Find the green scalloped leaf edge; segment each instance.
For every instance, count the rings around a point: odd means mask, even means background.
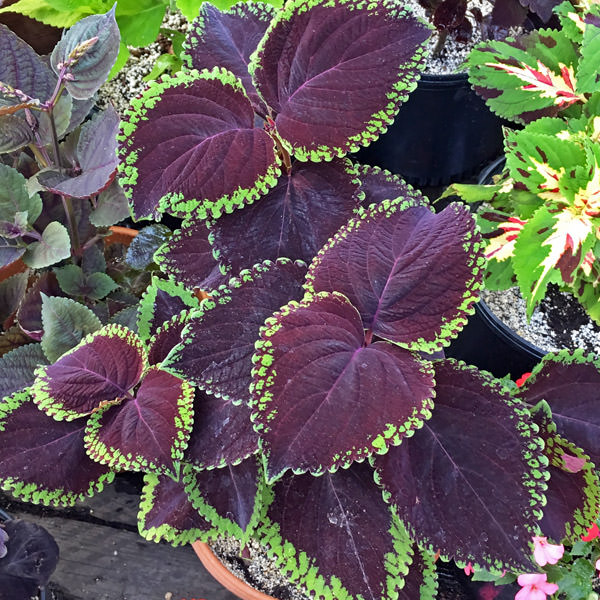
[[[274,383],[277,373],[268,374],[273,361],[273,345],[269,339],[282,327],[282,319],[297,309],[308,306],[318,297],[335,296],[343,299],[351,305],[350,301],[341,292],[320,292],[315,294],[307,293],[300,302],[293,300],[269,317],[259,331],[260,338],[255,342],[255,352],[252,358],[252,382],[250,387],[253,428],[259,435],[259,449],[262,454],[266,473],[269,455],[268,449],[264,445],[262,434],[268,430],[268,426],[256,422],[257,413],[266,412],[273,397],[269,389]],[[298,475],[308,472],[317,477],[327,472],[333,473],[340,468],[348,468],[353,462],[387,453],[390,446],[396,446],[406,439],[412,437],[417,430],[422,428],[425,421],[431,418],[434,407],[435,387],[430,398],[424,400],[421,408],[415,407],[412,414],[400,425],[389,425],[387,429],[370,440],[369,445],[353,449],[347,454],[355,454],[345,461],[329,468],[321,466],[318,470],[297,469],[291,468],[291,472]],[[422,359],[420,372],[425,375],[434,375],[432,362]],[[285,473],[283,471],[269,477],[268,483],[276,482]]]
[[[244,532],[239,525],[230,519],[220,516],[213,507],[204,500],[196,485],[195,474],[196,468],[191,464],[186,464],[182,472],[183,483],[191,503],[201,516],[211,523],[222,535],[231,535],[240,541],[243,547],[253,536],[259,522],[263,517],[267,507],[264,502],[269,498],[265,493],[267,485],[264,476],[264,471],[259,463],[257,486],[257,492],[254,503],[254,508],[247,528]],[[241,460],[234,464],[240,464]]]
[[[50,397],[48,381],[43,378],[47,375],[47,369],[54,365],[38,367],[35,371],[36,379],[30,389],[34,403],[48,415],[57,420],[71,420],[89,415],[91,411],[87,413],[80,413],[67,409],[59,402]],[[75,352],[81,347],[90,343],[97,337],[116,337],[133,342],[132,346],[137,349],[142,362],[142,372],[146,370],[147,364],[147,357],[145,348],[139,337],[132,331],[120,325],[110,324],[84,337],[79,344],[61,356],[57,363],[65,357]],[[111,398],[107,401],[115,400]]]
[[[154,305],[158,291],[158,289],[173,297],[177,297],[187,306],[191,308],[196,308],[200,305],[200,301],[193,292],[180,283],[171,278],[165,279],[153,277],[152,281],[142,295],[138,309],[138,336],[145,342],[149,343],[153,336],[150,330],[150,324],[154,315]]]
[[[438,589],[438,579],[433,556],[425,551],[419,548],[418,551],[423,561],[424,565],[423,577],[424,581],[420,587],[420,596],[419,600],[430,600],[437,597]]]
[[[283,574],[293,582],[297,582],[304,586],[312,596],[321,600],[351,600],[355,599],[342,584],[338,577],[332,576],[327,583],[325,577],[319,573],[317,567],[312,565],[311,559],[302,551],[298,552],[291,543],[282,539],[278,525],[265,516],[256,531],[255,537],[264,547],[266,552],[274,561]],[[386,555],[384,559],[388,568],[386,598],[395,598],[394,589],[404,586],[404,578],[408,573],[413,557],[412,542],[405,527],[398,517],[394,508],[390,506],[391,524],[389,532],[394,540],[393,544],[395,551]],[[266,503],[266,507],[273,501],[273,488],[268,488],[266,492],[269,497]],[[362,596],[358,595],[356,600],[362,600]],[[405,561],[399,559],[403,556],[407,557]]]
[[[428,207],[430,204],[428,198],[422,194],[422,192],[404,180],[401,176],[381,167],[355,163],[354,165],[359,180],[362,187],[361,176],[375,176],[380,175],[384,177],[387,183],[395,184],[405,186],[408,193],[408,198],[417,201],[420,205]],[[359,199],[362,203],[366,196],[365,192],[361,190]],[[379,203],[369,203],[368,210],[374,205]],[[399,197],[387,199],[394,200]],[[358,215],[359,208],[356,212]]]
[[[141,456],[124,455],[118,449],[107,446],[98,439],[98,433],[101,427],[100,419],[107,410],[111,408],[113,404],[107,404],[92,413],[87,422],[84,440],[86,451],[93,460],[106,465],[119,471],[137,471],[146,472],[150,471],[160,474],[171,474],[167,466],[148,462]],[[181,461],[189,440],[193,424],[193,415],[194,387],[184,379],[180,379],[181,383],[181,391],[177,399],[178,414],[175,418],[175,428],[177,432],[177,436],[171,449],[171,457],[174,462]],[[158,367],[152,366],[148,371],[162,371]]]
[[[188,321],[195,310],[194,308],[182,310],[179,314],[174,315],[167,321],[160,326],[158,328],[148,341],[147,344],[149,353],[150,353],[155,342],[160,334],[172,327]],[[166,360],[176,346],[174,346],[169,353],[169,354],[160,364],[162,367],[162,362]]]
[[[544,441],[538,436],[539,428],[535,423],[521,423],[517,428],[523,438],[527,440],[527,449],[524,456],[532,471],[524,476],[523,485],[529,493],[531,520],[536,522],[536,526],[530,529],[532,536],[541,534],[537,525],[543,515],[543,507],[546,503],[545,492],[547,488],[546,482],[549,478],[549,472],[536,469],[544,469],[548,464],[548,460],[544,453]],[[463,557],[456,557],[439,553],[439,558],[447,562],[453,560],[459,565],[466,566],[466,562],[471,562],[474,570],[484,570],[500,576],[504,570],[523,569],[524,565],[514,565],[489,557],[489,563],[482,564],[476,561],[471,556]],[[443,359],[452,362],[464,370],[474,370],[485,378],[488,386],[497,386],[503,394],[509,394],[513,388],[502,380],[494,378],[492,374],[478,369],[463,362],[452,358]],[[409,523],[404,524],[411,538],[416,541],[421,549],[433,555],[438,553],[439,549],[425,539],[419,536]],[[503,396],[507,398],[506,403],[514,409],[514,418],[525,417],[530,420],[530,414],[528,409],[520,400]],[[375,469],[374,476],[377,485],[382,485],[379,475]],[[385,501],[389,502],[390,494],[382,489],[382,494]],[[373,461],[369,459],[372,466]],[[537,471],[539,477],[535,476]]]
[[[304,265],[303,261],[281,257],[274,261],[266,260],[240,272],[238,276],[231,278],[228,283],[211,292],[210,297],[202,300],[198,309],[191,312],[190,319],[200,319],[209,311],[214,309],[219,305],[227,305],[231,300],[231,292],[239,288],[244,284],[249,283],[260,277],[262,273],[268,272],[273,266],[293,263]],[[179,377],[185,376],[171,366],[177,357],[177,353],[186,346],[194,343],[195,338],[190,328],[193,323],[189,323],[182,332],[183,341],[174,347],[162,364],[163,369]],[[239,399],[222,394],[218,389],[214,389],[209,382],[192,381],[197,388],[238,406],[242,403]]]
[[[50,490],[43,489],[31,483],[26,484],[14,478],[10,477],[0,480],[0,486],[2,490],[8,492],[16,498],[25,502],[47,506],[74,506],[77,502],[101,492],[105,486],[111,483],[114,478],[114,472],[110,471],[102,475],[97,481],[90,482],[90,486],[87,492],[79,494],[60,489]],[[3,431],[2,422],[26,401],[31,400],[27,389],[0,400],[0,431]]]
[[[410,93],[416,88],[420,74],[426,68],[427,39],[415,51],[411,63],[407,62],[398,68],[398,78],[387,95],[387,105],[372,115],[361,133],[350,137],[343,147],[335,147],[321,146],[316,149],[310,149],[303,146],[295,146],[278,133],[278,137],[286,151],[299,160],[316,162],[329,161],[336,157],[342,157],[372,143],[382,135],[393,122],[403,102],[407,100]],[[296,12],[301,14],[316,6],[329,4],[329,0],[288,0],[276,14],[251,58],[248,71],[253,76],[264,53],[264,47],[273,29],[282,21],[289,21]],[[350,10],[358,10],[376,8],[386,10],[387,19],[398,20],[406,16],[414,17],[424,25],[432,29],[425,21],[418,18],[403,5],[391,0],[383,0],[371,3],[365,0],[358,2],[354,0],[337,0],[336,5],[348,5]],[[414,80],[407,83],[399,79],[402,71],[413,67],[417,73]],[[255,84],[260,99],[268,105]]]
[[[155,498],[154,491],[158,484],[158,476],[153,473],[144,473],[144,486],[141,494],[140,503],[137,519],[138,519],[138,532],[144,539],[155,542],[166,541],[174,546],[185,545],[199,540],[205,542],[216,540],[219,536],[219,532],[216,528],[208,532],[198,529],[183,530],[178,530],[170,525],[164,524],[158,527],[145,528],[145,518],[153,507]]]

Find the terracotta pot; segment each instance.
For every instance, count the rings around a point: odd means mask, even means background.
[[[205,568],[220,584],[239,598],[243,600],[275,600],[274,598],[253,588],[238,578],[225,567],[214,553],[208,544],[198,541],[191,544],[194,550]]]
[[[129,246],[134,237],[138,235],[138,230],[132,229],[127,227],[117,226],[110,226],[109,229],[111,233],[104,238],[104,242],[107,246],[118,243]]]
[[[20,258],[5,266],[0,268],[0,281],[3,281],[16,274],[23,272],[28,268],[26,264]]]

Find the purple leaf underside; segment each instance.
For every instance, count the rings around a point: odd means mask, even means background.
[[[129,399],[116,406],[109,406],[95,413],[89,420],[86,432],[86,447],[91,457],[109,465],[136,471],[153,471],[157,472],[174,471],[174,461],[181,460],[189,438],[192,416],[193,388],[186,382],[155,367],[147,372],[134,399]]]
[[[242,210],[223,215],[210,225],[214,246],[218,249],[221,262],[230,265],[234,273],[264,260],[274,260],[280,257],[302,260],[309,263],[328,239],[342,226],[346,224],[358,206],[358,183],[349,162],[341,159],[335,159],[328,163],[306,163],[294,162],[290,173],[281,175],[276,185],[264,196]]]
[[[339,578],[343,587],[333,597],[340,598],[364,598],[373,599],[393,597],[406,570],[410,543],[400,524],[394,519],[389,507],[383,501],[380,491],[374,483],[372,470],[366,463],[352,465],[349,469],[317,477],[306,475],[293,476],[287,475],[274,485],[274,501],[268,507],[267,518],[279,527],[280,539],[275,528],[267,528],[264,540],[278,555],[283,554],[283,542],[292,543],[297,555],[305,552],[308,563],[317,567],[319,574],[327,580],[333,576]],[[305,577],[310,580],[306,584],[314,586],[316,579],[311,569]],[[285,553],[286,569],[290,554],[289,548]]]
[[[274,12],[273,7],[260,2],[246,3],[241,2],[226,11],[221,11],[208,3],[201,4],[199,17],[195,20],[187,36],[185,46],[185,60],[188,67],[200,70],[216,67],[226,68],[240,79],[255,110],[262,115],[266,114],[265,108],[256,91],[248,70],[250,58],[264,34]]]
[[[425,60],[420,49],[430,35],[429,28],[391,2],[384,2],[359,8],[355,3],[339,1],[327,4],[322,0],[311,4],[310,10],[299,10],[306,5],[300,1],[293,2],[277,15],[267,35],[259,45],[254,80],[259,93],[276,114],[275,121],[277,132],[292,147],[292,153],[322,152],[322,147],[327,146],[326,155],[342,155],[374,140],[394,117],[400,104],[415,86]],[[367,126],[374,128],[378,133],[367,132]]]
[[[101,482],[110,480],[108,467],[91,460],[86,454],[83,441],[86,421],[56,421],[42,412],[30,401],[18,401],[13,399],[0,406],[0,475],[5,489],[10,488],[25,500],[33,500],[47,504],[69,503],[92,493],[94,488],[102,488]],[[2,409],[8,406],[14,407],[3,420]]]
[[[450,360],[435,362],[436,394],[433,415],[414,436],[375,460],[375,466],[389,502],[397,507],[399,517],[411,531],[415,540],[434,550],[440,549],[442,555],[491,569],[515,568],[519,570],[532,568],[530,542],[543,505],[544,476],[541,439],[535,438],[527,412],[520,408],[501,387],[490,378]]]
[[[184,454],[184,460],[197,468],[207,469],[237,464],[258,451],[258,434],[254,431],[250,418],[251,411],[246,404],[236,405],[196,389],[194,407],[194,423],[188,446]]]
[[[257,345],[253,386],[253,416],[267,459],[267,479],[275,479],[288,469],[316,474],[344,466],[378,452],[383,452],[392,444],[398,444],[409,431],[422,425],[422,419],[428,418],[433,392],[433,372],[430,364],[404,349],[385,342],[377,342],[366,346],[363,328],[357,311],[343,295],[323,293],[298,305],[291,304],[266,324],[271,327],[261,334],[262,342]]]
[[[245,281],[236,280],[231,289],[212,295],[213,301],[205,301],[198,316],[192,317],[184,333],[184,341],[179,350],[174,352],[167,362],[169,368],[181,374],[207,391],[236,402],[248,401],[250,396],[248,390],[251,382],[252,358],[255,342],[258,338],[260,328],[266,319],[282,306],[292,299],[299,299],[303,296],[302,284],[306,271],[305,264],[282,259],[274,263],[266,262],[246,272],[243,277]],[[222,302],[226,295],[230,300]]]
[[[128,396],[130,391],[139,380],[144,369],[146,361],[143,347],[137,336],[125,328],[117,325],[109,325],[85,338],[80,345],[64,355],[54,364],[44,368],[40,373],[32,389],[34,400],[41,408],[54,417],[71,419],[89,414],[103,403],[114,401]]]
[[[157,102],[145,109],[144,119],[129,114],[130,122],[122,125],[125,132],[133,127],[122,153],[125,164],[132,155],[134,166],[124,168],[127,178],[120,180],[132,203],[135,218],[143,218],[155,214],[162,198],[171,198],[180,208],[170,207],[169,211],[184,217],[201,204],[206,212],[217,217],[223,206],[241,205],[248,200],[244,190],[254,189],[261,178],[266,179],[276,174],[276,159],[273,141],[265,131],[254,128],[254,111],[244,92],[206,74],[194,80],[187,72],[180,76],[183,82],[173,79],[174,85],[168,80]],[[129,177],[132,167],[136,176]]]
[[[311,264],[306,284],[316,291],[339,291],[347,296],[360,313],[365,327],[384,339],[429,351],[441,349],[443,341],[455,336],[465,323],[470,307],[475,300],[474,292],[480,285],[479,234],[475,233],[475,223],[467,208],[453,204],[437,215],[424,206],[411,206],[402,210],[397,203],[390,203],[396,210],[390,215],[386,214],[390,204],[384,202],[369,210],[356,228],[348,227],[338,233]]]

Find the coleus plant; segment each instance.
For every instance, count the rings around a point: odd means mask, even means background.
[[[505,129],[506,168],[492,183],[485,185],[453,185],[443,195],[458,195],[470,202],[483,202],[478,211],[478,219],[488,243],[486,254],[488,262],[485,286],[491,289],[504,289],[517,284],[526,302],[529,316],[544,296],[550,282],[576,297],[594,321],[600,323],[598,216],[600,212],[600,81],[597,76],[600,24],[600,8],[594,4],[576,9],[568,2],[557,8],[562,26],[560,30],[539,30],[515,40],[484,43],[472,52],[469,59],[471,82],[493,110],[503,117],[527,125],[521,130]]]

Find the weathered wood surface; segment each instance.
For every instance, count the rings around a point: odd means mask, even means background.
[[[119,478],[98,496],[89,499],[73,508],[49,509],[13,501],[8,495],[0,495],[0,506],[16,518],[28,519],[41,525],[55,537],[60,549],[59,564],[51,579],[47,600],[235,600],[235,596],[227,591],[206,572],[190,546],[176,547],[163,543],[146,542],[137,532],[137,516],[140,486],[136,478]]]

